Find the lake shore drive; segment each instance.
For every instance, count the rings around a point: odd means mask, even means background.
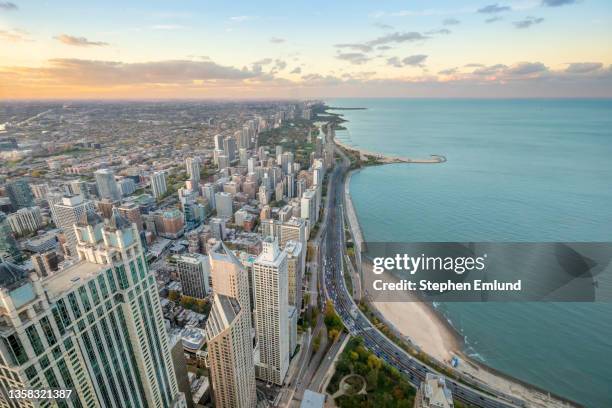
[[[409,301],[375,302],[370,303],[382,317],[384,321],[426,354],[443,364],[451,368],[451,360],[456,356],[459,360],[459,366],[453,369],[466,376],[509,395],[523,399],[528,407],[548,408],[553,407],[573,407],[577,405],[560,397],[555,397],[546,391],[491,368],[479,361],[475,360],[464,353],[464,342],[461,336],[444,316],[434,308],[431,304],[413,300]],[[347,206],[351,208],[348,214],[349,229],[363,241],[358,244],[359,248],[365,240],[350,194],[350,182],[352,174],[359,170],[353,170],[346,176],[344,189]],[[350,147],[334,138],[336,146],[349,150],[357,150],[364,155],[364,151]],[[396,160],[385,163],[396,163]],[[384,155],[375,154],[380,158]]]

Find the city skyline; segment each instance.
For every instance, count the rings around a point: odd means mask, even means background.
[[[612,33],[612,13],[604,0],[532,0],[499,2],[484,0],[461,5],[447,1],[387,2],[383,5],[360,1],[347,6],[317,2],[283,4],[238,2],[233,6],[187,2],[172,5],[133,2],[128,6],[110,3],[103,6],[65,1],[42,6],[16,1],[0,1],[0,97],[7,99],[223,99],[331,97],[612,97],[612,55],[606,40]]]

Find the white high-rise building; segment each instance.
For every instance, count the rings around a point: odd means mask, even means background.
[[[136,185],[133,179],[129,178],[125,178],[120,180],[117,184],[120,192],[123,197],[128,196],[134,193],[136,189]]]
[[[302,196],[300,202],[301,214],[301,218],[308,220],[309,226],[309,232],[313,228],[317,221],[318,212],[317,204],[316,189],[311,188],[305,191]]]
[[[247,149],[250,147],[250,139],[251,139],[250,135],[251,131],[249,126],[245,125],[238,135],[238,148],[242,148]]]
[[[0,296],[4,343],[0,350],[0,380],[5,387],[12,389],[42,389],[73,390],[60,406],[101,408],[106,407],[125,408],[129,407],[186,408],[185,396],[178,390],[155,279],[148,269],[135,225],[114,214],[107,226],[98,218],[92,224],[80,225],[74,231],[78,239],[79,262],[44,278],[22,272],[0,262],[0,275],[6,276],[4,269],[13,268],[9,280],[3,280]],[[4,391],[0,396],[0,406],[19,407],[52,406],[26,399],[9,401]],[[37,318],[24,319],[23,315]]]
[[[266,237],[262,243],[262,251],[253,264],[253,274],[255,305],[255,325],[259,350],[259,361],[256,367],[256,378],[282,386],[289,364],[289,351],[288,289],[287,252],[279,250],[278,243],[274,238]]]
[[[288,286],[288,301],[289,305],[294,306],[299,310],[301,308],[302,296],[302,280],[304,271],[303,256],[302,252],[303,248],[301,243],[296,241],[288,241],[284,248],[287,253]]]
[[[219,408],[255,408],[257,401],[253,363],[253,353],[249,321],[250,311],[242,307],[236,298],[215,293],[211,310],[206,324],[207,346],[207,364],[210,372],[209,376],[212,384],[215,406]]]
[[[6,219],[12,231],[16,234],[20,235],[31,232],[37,231],[42,226],[43,222],[42,216],[39,207],[35,206],[36,207],[30,207],[22,208],[13,213],[9,214]]]
[[[54,209],[56,225],[63,230],[66,241],[65,247],[67,250],[69,256],[76,256],[76,252],[77,238],[74,229],[74,225],[81,220],[86,213],[94,213],[94,203],[86,199],[85,201],[81,195],[76,195],[72,196],[66,196],[62,197],[62,201],[53,205]]]
[[[216,192],[215,195],[215,203],[217,214],[217,216],[222,217],[226,217],[231,218],[233,215],[233,198],[232,194],[224,192]]]
[[[200,178],[201,163],[200,158],[196,157],[191,157],[186,159],[185,163],[188,176],[192,180],[195,185],[198,185]]]
[[[224,147],[223,144],[224,137],[220,134],[218,134],[214,136],[215,151],[216,150],[223,150]]]
[[[208,294],[210,290],[209,286],[210,264],[207,256],[195,253],[196,254],[187,254],[176,257],[176,264],[179,275],[183,295],[200,299],[204,299]]]
[[[236,256],[219,240],[208,250],[211,267],[211,276],[213,291],[215,298],[206,329],[209,344],[208,363],[211,370],[211,379],[217,405],[223,407],[251,407],[256,398],[253,352],[250,293],[249,273]],[[236,405],[227,405],[232,395],[234,396]],[[217,390],[219,390],[221,396],[217,399]],[[239,305],[239,313],[236,306],[233,301]],[[213,311],[216,306],[218,311]]]
[[[239,151],[239,160],[240,166],[247,166],[248,164],[248,152],[246,148],[240,148]]]
[[[216,208],[215,195],[215,188],[213,184],[211,183],[206,183],[202,188],[202,194],[207,200],[211,209],[215,209]]]
[[[254,157],[252,157],[247,160],[247,169],[249,174],[253,173],[255,172],[255,168],[257,165],[257,159]]]
[[[120,200],[121,196],[113,171],[109,169],[101,169],[94,172],[94,174],[98,191],[100,198],[107,198],[115,201]]]
[[[40,184],[31,184],[30,187],[33,194],[36,199],[46,199],[46,197],[49,191],[49,187],[47,183],[44,183]]]
[[[152,194],[155,198],[159,198],[165,194],[167,190],[166,173],[165,171],[160,171],[152,174],[150,180],[152,190]]]

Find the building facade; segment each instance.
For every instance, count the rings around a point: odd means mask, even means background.
[[[75,227],[78,243],[79,262],[42,280],[38,276],[13,273],[10,280],[1,282],[0,299],[3,306],[1,320],[3,330],[0,340],[2,386],[5,392],[0,392],[0,400],[5,406],[44,407],[56,406],[52,400],[6,400],[6,387],[13,389],[70,389],[74,390],[68,399],[60,400],[59,407],[186,407],[184,396],[178,390],[154,276],[148,270],[135,226],[115,213],[109,224],[95,223]]]
[[[116,201],[121,199],[121,194],[114,175],[113,171],[109,169],[101,169],[94,172],[94,174],[98,191],[100,198],[105,198],[110,199]]]
[[[282,385],[288,369],[289,361],[288,281],[287,264],[287,255],[285,251],[280,251],[277,242],[274,238],[266,237],[262,244],[262,251],[253,264],[253,273],[255,306],[255,325],[259,350],[259,361],[256,367],[256,375],[259,379],[279,385]]]
[[[207,256],[199,254],[189,254],[176,257],[176,266],[179,274],[183,295],[195,298],[202,299],[206,298],[210,290],[209,286],[210,264]]]

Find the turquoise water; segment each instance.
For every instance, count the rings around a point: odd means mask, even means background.
[[[340,99],[327,102],[332,106],[364,107],[368,110],[338,111],[348,119],[347,130],[336,132],[340,140],[371,151],[410,157],[425,157],[431,154],[444,154],[448,160],[445,164],[401,164],[369,168],[354,175],[349,188],[367,241],[612,241],[612,100],[422,100],[400,99]],[[612,304],[574,303],[518,303],[488,304],[451,303],[439,307],[467,341],[467,352],[493,367],[591,407],[612,407]]]

